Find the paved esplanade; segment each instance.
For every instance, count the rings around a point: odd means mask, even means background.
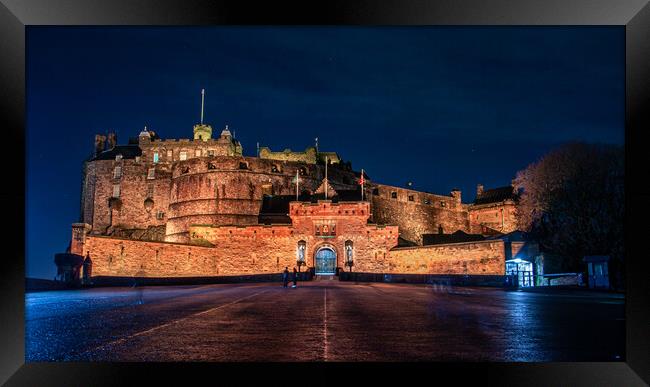
[[[299,283],[298,289],[284,288],[279,284],[226,284],[222,285],[95,289],[28,293],[26,297],[26,361],[71,360],[144,361],[357,361],[460,360],[517,361],[608,361],[624,360],[624,301],[622,296],[582,291],[524,292],[495,289],[371,283],[342,283],[335,280],[321,280]]]

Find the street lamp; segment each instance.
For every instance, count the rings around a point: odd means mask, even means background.
[[[346,264],[344,265],[349,267],[349,271],[351,272],[352,270],[352,266],[354,265],[353,261],[351,257],[349,257],[345,263]]]
[[[305,264],[304,258],[300,259],[300,258],[297,260],[298,272],[300,272],[300,269],[302,265],[306,265]]]

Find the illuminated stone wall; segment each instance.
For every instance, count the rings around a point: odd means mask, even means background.
[[[441,226],[443,233],[449,234],[458,230],[469,231],[468,213],[465,205],[461,204],[460,197],[438,195],[391,186],[378,184],[374,184],[370,190],[373,216],[372,220],[376,223],[398,225],[402,238],[422,245],[422,234],[438,233]]]
[[[388,273],[437,274],[499,275],[504,275],[506,254],[503,240],[490,240],[473,242],[425,246],[395,248],[389,252],[388,263]]]

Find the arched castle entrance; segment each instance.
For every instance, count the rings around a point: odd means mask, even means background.
[[[315,267],[315,275],[334,275],[336,272],[336,265],[337,259],[336,252],[334,248],[328,245],[325,245],[317,249],[314,257]]]

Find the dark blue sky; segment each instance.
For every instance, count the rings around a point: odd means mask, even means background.
[[[319,137],[320,149],[336,151],[357,170],[364,168],[374,181],[401,186],[412,180],[414,188],[447,195],[453,187],[461,188],[464,202],[473,201],[477,182],[489,187],[507,185],[517,172],[562,142],[575,140],[624,144],[624,27],[374,27],[205,27],[171,28],[27,27],[27,232],[26,237],[27,277],[53,278],[56,272],[52,254],[65,251],[71,235],[70,224],[78,220],[82,162],[93,150],[94,134],[115,130],[120,144],[137,135],[145,124],[164,138],[192,138],[192,127],[200,118],[200,88],[206,88],[205,120],[218,132],[227,123],[243,144],[245,155],[255,156],[256,141],[277,151],[288,147],[301,151]]]

